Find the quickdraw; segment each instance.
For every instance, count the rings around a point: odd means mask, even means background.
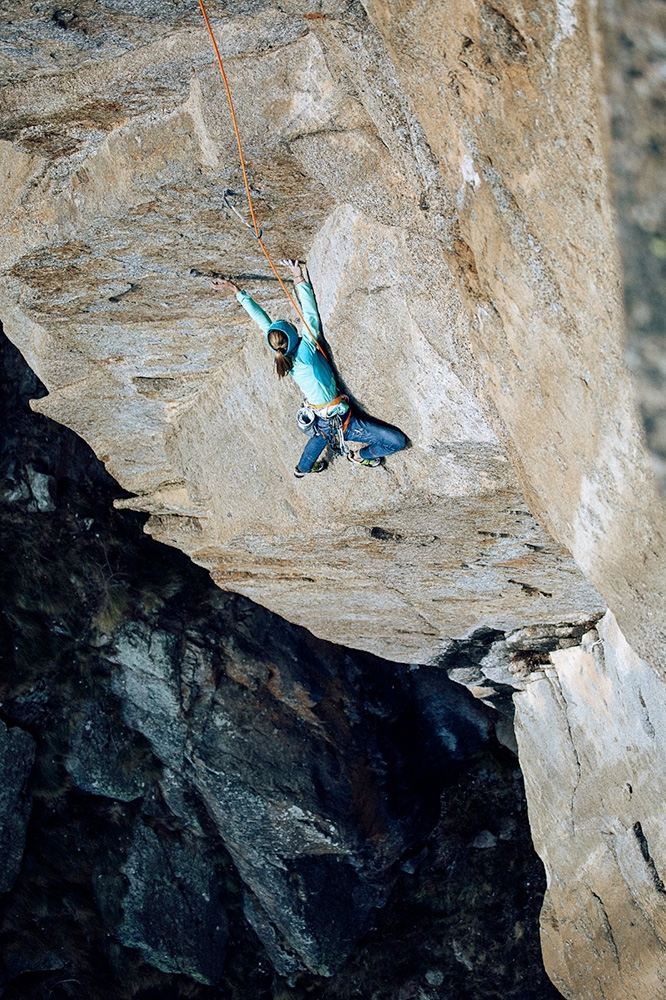
[[[328,419],[329,427],[327,436],[329,445],[335,450],[337,450],[343,455],[349,454],[350,450],[346,442],[344,435],[351,417],[351,411],[348,411],[344,419],[339,414]]]
[[[260,229],[257,234],[253,225],[247,221],[244,217],[238,210],[233,203],[229,201],[229,197],[238,197],[238,194],[230,189],[226,189],[223,194],[223,200],[227,208],[235,214],[241,222],[251,233],[257,240],[261,240],[263,235],[263,230]]]
[[[325,421],[327,425],[326,430],[317,425],[317,408],[308,403],[304,402],[297,412],[296,419],[299,430],[309,437],[318,435],[326,436],[329,446],[343,455],[347,455],[350,451],[344,436],[351,418],[351,409],[344,415],[335,414],[329,417],[319,417],[319,421]]]

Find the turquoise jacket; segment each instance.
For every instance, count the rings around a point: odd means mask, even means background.
[[[303,326],[297,349],[293,355],[294,364],[290,374],[297,384],[310,404],[315,407],[320,407],[330,402],[340,395],[331,366],[317,345],[321,330],[321,323],[312,288],[309,282],[301,282],[296,287],[304,317],[310,330]],[[235,295],[238,301],[265,334],[273,322],[265,311],[243,290]]]

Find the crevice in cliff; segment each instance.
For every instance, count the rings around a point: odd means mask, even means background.
[[[359,3],[355,18],[312,25],[331,73],[363,106],[388,152],[397,164],[415,202],[422,213],[427,213],[439,238],[448,249],[451,245],[452,229],[455,223],[455,207],[444,181],[437,159],[400,83],[383,38]],[[418,230],[421,226],[417,214],[411,224]]]
[[[620,956],[607,912],[602,900],[594,891],[590,890],[592,896],[598,906],[602,927],[605,933],[606,939],[610,947],[617,969],[621,968]]]
[[[650,851],[648,842],[641,824],[638,820],[632,827],[634,835],[638,843],[641,854],[650,874],[654,886],[658,893],[666,896],[666,887],[658,872]]]
[[[568,715],[568,704],[558,677],[555,668],[551,667],[545,669],[544,673],[550,685],[555,701],[560,709],[561,717],[565,727],[575,768],[575,777],[571,787],[569,814],[572,832],[575,836],[576,826],[575,800],[582,776],[582,769],[575,738]]]

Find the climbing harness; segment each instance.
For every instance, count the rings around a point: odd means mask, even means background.
[[[329,425],[328,434],[328,442],[330,447],[338,451],[343,455],[347,455],[351,452],[345,440],[344,433],[348,425],[351,415],[350,410],[344,420],[339,414],[328,418]]]
[[[334,399],[327,403],[320,406],[313,406],[317,416],[328,423],[327,435],[330,446],[344,455],[349,454],[349,449],[345,442],[344,435],[351,419],[352,413],[348,397],[341,393]]]
[[[308,437],[313,437],[318,434],[325,435],[331,448],[338,451],[343,455],[348,455],[350,450],[345,440],[344,435],[351,418],[351,409],[342,414],[336,413],[329,416],[320,416],[317,412],[318,408],[305,401],[297,411],[296,418],[299,430]],[[335,400],[323,406],[328,406],[348,400],[345,396],[340,396]],[[317,426],[317,416],[322,421],[326,421],[327,426],[326,430]]]
[[[350,451],[344,436],[351,418],[351,409],[347,409],[346,413],[336,413],[324,416],[320,415],[317,410],[344,402],[348,402],[347,397],[341,395],[334,400],[320,407],[316,407],[305,401],[296,413],[298,429],[308,437],[313,437],[318,434],[326,437],[329,445],[333,449],[343,455],[348,455]],[[325,428],[317,423],[317,418],[326,424]]]
[[[306,405],[310,406],[316,411],[316,415],[323,419],[328,419],[334,415],[338,415],[342,416],[345,414],[350,413],[349,400],[346,395],[341,394],[326,403],[316,405],[307,403]],[[349,417],[347,417],[346,423],[348,423]]]

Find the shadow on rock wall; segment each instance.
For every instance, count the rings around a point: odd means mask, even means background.
[[[112,510],[119,489],[79,438],[27,408],[40,386],[15,349],[3,337],[1,483],[3,613],[0,617],[1,711],[0,767],[12,780],[3,781],[0,826],[5,866],[0,912],[2,996],[17,998],[213,998],[343,997],[536,1000],[558,995],[542,971],[536,922],[544,888],[542,869],[531,848],[521,777],[514,757],[496,741],[492,713],[436,667],[404,666],[328,644],[239,597],[223,593],[182,555],[142,535],[142,516]]]

